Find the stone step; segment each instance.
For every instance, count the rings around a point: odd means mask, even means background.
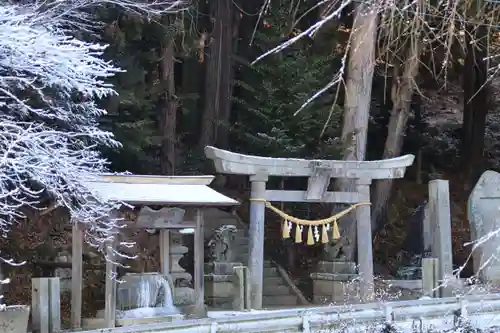
[[[248,253],[249,245],[247,244],[235,244],[233,248],[233,251],[237,253],[244,253],[242,252]]]
[[[244,246],[248,247],[249,245],[249,241],[244,239],[238,239],[234,242],[233,246],[235,246],[235,250],[237,250],[237,247],[240,246]]]
[[[264,285],[269,285],[274,286],[285,285],[285,283],[281,277],[279,276],[267,276],[269,277],[264,277],[264,282],[263,280]]]
[[[242,262],[247,262],[249,257],[248,252],[237,252],[234,254],[236,258],[240,258],[240,259],[235,261],[241,262],[241,257],[242,258],[244,258],[244,261]]]
[[[279,277],[278,271],[276,267],[264,267],[263,272],[264,278],[269,277]]]
[[[249,240],[247,236],[243,234],[239,233],[241,234],[236,233],[238,234],[234,235],[234,240],[240,242],[240,241],[243,242],[248,242]]]
[[[321,273],[311,273],[310,276],[312,280],[316,280],[337,281],[350,281],[354,280],[359,277],[357,274],[341,274]]]
[[[291,295],[291,291],[289,287],[285,285],[279,284],[281,285],[272,284],[268,283],[264,283],[263,290],[263,296],[287,296]]]
[[[235,234],[234,236],[236,240],[247,240],[248,242],[248,236],[244,230],[238,230]]]
[[[266,268],[271,267],[275,267],[271,261],[267,260],[265,260],[263,264],[263,267]]]
[[[245,252],[244,248],[242,251],[237,251],[235,252],[236,256],[244,256],[248,261],[249,254],[247,249]]]
[[[295,306],[299,303],[296,296],[288,295],[290,296],[263,296],[263,307],[280,307]]]
[[[247,232],[244,228],[239,227],[238,229],[237,227],[236,235],[239,236],[247,236],[248,233]]]
[[[247,263],[248,259],[246,255],[244,256],[236,256],[236,261],[241,262],[243,265],[248,267],[248,261]]]

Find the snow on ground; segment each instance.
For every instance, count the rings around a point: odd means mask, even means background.
[[[398,320],[393,325],[397,332],[404,333],[431,333],[429,332],[437,333],[441,332],[452,333],[478,332],[489,333],[500,333],[500,313],[483,313],[481,314],[475,314],[466,316],[470,326],[474,330],[470,331],[456,325],[456,318],[452,314],[436,318],[430,318],[416,319],[410,318],[406,320]],[[366,324],[356,323],[356,319],[354,315],[353,318],[345,321],[337,326],[333,321],[332,323],[335,328],[331,327],[323,329],[314,329],[313,331],[319,333],[330,333],[334,332],[351,333],[383,333],[388,331],[384,329],[385,324],[373,322],[372,324]],[[251,310],[247,311],[208,311],[208,318],[220,319],[242,315],[282,312],[286,310]]]

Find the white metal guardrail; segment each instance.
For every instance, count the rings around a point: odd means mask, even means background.
[[[500,326],[500,294],[484,295],[468,296],[460,298],[447,298],[401,301],[353,305],[300,308],[253,313],[249,312],[227,317],[219,318],[193,319],[174,322],[137,325],[110,329],[101,329],[85,331],[79,333],[184,333],[241,333],[288,332],[292,333],[333,332],[342,327],[350,327],[367,328],[390,322],[403,331],[415,332],[415,325],[428,327],[432,325],[437,331],[452,328],[455,322],[460,315],[471,321],[474,328],[485,328],[497,325]]]

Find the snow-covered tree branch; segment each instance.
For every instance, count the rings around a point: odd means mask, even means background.
[[[99,99],[117,94],[106,80],[121,70],[102,58],[106,46],[91,43],[75,38],[79,24],[71,24],[72,19],[90,19],[92,7],[106,5],[120,7],[126,11],[153,16],[181,11],[187,8],[187,1],[81,0],[69,1],[54,1],[2,2],[0,8],[0,131],[0,232],[5,235],[15,220],[24,217],[20,210],[25,208],[42,209],[40,200],[48,198],[69,210],[73,221],[88,224],[87,239],[92,246],[104,249],[114,237],[120,222],[111,218],[109,213],[121,203],[107,202],[87,189],[86,184],[99,174],[107,171],[107,162],[96,149],[101,146],[116,147],[120,145],[113,137],[112,133],[99,129],[98,119],[107,112],[99,106]],[[8,254],[0,254],[4,261],[9,263]]]

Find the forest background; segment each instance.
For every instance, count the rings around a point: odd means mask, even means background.
[[[127,171],[138,174],[185,175],[215,173],[203,154],[203,147],[211,145],[237,152],[274,157],[297,157],[311,159],[343,159],[348,155],[352,137],[359,134],[345,129],[346,104],[349,78],[356,73],[346,68],[346,54],[352,53],[352,32],[357,23],[355,4],[347,5],[336,18],[328,21],[315,34],[303,37],[287,48],[253,63],[256,58],[289,39],[299,35],[339,7],[333,1],[288,0],[264,1],[226,0],[208,1],[200,0],[193,3],[190,10],[153,19],[107,7],[98,9],[98,16],[105,24],[98,34],[87,38],[109,45],[104,56],[125,70],[111,79],[119,94],[102,101],[109,114],[102,118],[102,127],[113,132],[123,147],[102,150],[114,172]],[[373,195],[377,211],[374,218],[374,243],[378,272],[393,272],[401,264],[412,214],[427,197],[427,181],[438,178],[450,180],[452,196],[452,223],[455,261],[462,263],[467,255],[462,245],[471,238],[465,209],[467,197],[482,171],[486,169],[500,170],[499,101],[495,93],[500,82],[494,75],[496,64],[490,52],[498,48],[498,36],[489,13],[488,19],[479,16],[473,24],[462,26],[463,35],[450,44],[439,44],[439,37],[426,42],[432,47],[419,47],[415,58],[415,41],[408,39],[391,44],[391,56],[387,55],[387,30],[377,29],[373,42],[374,54],[373,77],[370,83],[369,108],[365,160],[374,160],[410,153],[417,156],[405,179],[396,181],[388,193],[374,185]],[[19,240],[18,246],[10,242],[1,244],[14,256],[29,261],[28,271],[37,263],[51,261],[57,254],[49,250],[67,242],[67,226],[53,222],[59,218],[56,213],[36,217],[38,223],[16,225],[8,238]],[[214,185],[219,190],[245,203],[237,211],[245,222],[247,215],[248,181],[242,177],[218,176]],[[302,277],[319,257],[320,249],[295,246],[286,264],[296,278]],[[332,207],[299,204],[284,206],[296,217],[313,218],[329,216]],[[270,217],[266,224],[266,248],[280,241],[279,224]],[[305,187],[305,179],[284,179],[273,186],[288,189]],[[6,298],[26,298],[21,289],[13,288]],[[313,94],[329,84],[329,89],[303,107]],[[406,36],[400,25],[391,25],[395,35]],[[32,273],[17,274],[18,284]],[[436,27],[447,23],[436,19]],[[378,24],[382,28],[386,22],[383,17]],[[415,64],[408,75],[408,64]],[[398,119],[404,122],[395,128]],[[280,256],[268,251],[269,256]]]

